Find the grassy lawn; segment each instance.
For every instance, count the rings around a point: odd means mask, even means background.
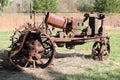
[[[0,49],[8,49],[8,48],[10,45],[11,44],[10,37],[13,35],[12,32],[0,32]]]
[[[111,47],[110,45],[111,51],[110,60],[108,61],[99,62],[97,63],[89,62],[89,65],[84,72],[79,72],[78,74],[72,75],[61,77],[61,79],[59,80],[120,80],[120,31],[110,30],[112,31],[106,31],[109,33],[107,34],[111,36],[110,39],[110,43]],[[0,49],[10,49],[7,47],[9,47],[11,43],[10,41],[10,37],[12,34],[12,32],[0,32]],[[93,43],[91,42],[89,43],[87,43],[83,45],[77,46],[76,47],[74,50],[77,51],[82,51],[86,53],[91,51],[91,50]],[[61,48],[57,48],[58,51],[68,51],[67,49]]]
[[[69,76],[66,76],[61,79],[66,80],[120,80],[120,31],[110,30],[112,31],[108,31],[108,35],[112,36],[110,38],[110,45],[111,45],[110,47],[111,51],[110,55],[110,59],[109,61],[105,61],[101,63],[102,62],[94,63],[90,62],[90,66],[88,66],[88,67],[85,71],[78,74],[73,75]],[[82,50],[86,50],[90,51],[92,46],[92,43],[88,43],[80,46],[77,46],[76,50],[80,49]]]
[[[116,69],[112,70],[104,72],[90,71],[86,71],[83,73],[78,74],[70,76],[65,76],[67,77],[62,78],[62,80],[120,80],[120,69]]]

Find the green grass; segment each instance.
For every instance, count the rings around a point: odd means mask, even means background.
[[[120,69],[116,69],[114,70],[113,70],[105,72],[99,72],[93,71],[95,72],[91,71],[87,71],[83,73],[78,74],[70,76],[66,76],[60,79],[65,80],[119,80],[120,78]]]
[[[86,68],[84,72],[80,72],[80,70],[78,74],[71,75],[67,75],[63,77],[60,78],[60,80],[119,80],[120,78],[120,32],[119,30],[115,31],[116,30],[110,30],[112,31],[107,31],[108,35],[112,36],[110,38],[110,46],[111,44],[110,49],[111,47],[110,59],[107,63],[107,61],[105,61],[102,63],[98,62],[98,63],[89,62],[89,66]],[[0,49],[9,49],[6,47],[9,47],[10,43],[11,45],[10,38],[11,34],[12,36],[12,32],[0,32]],[[77,51],[90,52],[93,44],[93,42],[89,42],[79,46],[75,46],[77,47],[73,50]],[[70,51],[64,48],[57,48],[58,51],[65,51],[63,52]]]
[[[109,61],[105,61],[102,63],[97,62],[99,63],[97,63],[89,62],[89,65],[85,71],[74,75],[69,75],[68,77],[68,75],[61,78],[59,79],[62,80],[120,80],[120,32],[119,30],[115,31],[116,30],[110,30],[112,31],[107,31],[107,32],[110,37],[110,47],[111,51],[110,55],[110,59]],[[90,53],[93,43],[94,42],[90,42],[79,46],[76,46],[75,50],[79,51],[88,52]],[[64,49],[59,49],[62,50]]]
[[[60,79],[65,80],[120,80],[120,32],[119,30],[115,31],[116,30],[110,30],[112,31],[107,31],[108,35],[111,36],[110,39],[110,47],[111,51],[110,55],[110,59],[108,63],[104,64],[102,64],[98,62],[99,63],[94,63],[90,62],[90,64],[86,70],[85,71],[78,74],[73,75],[69,76],[65,76],[62,78]],[[92,43],[87,43],[83,45],[77,47],[77,51],[79,49],[86,50],[86,48],[89,52],[90,51],[92,46],[91,47]],[[104,63],[106,61],[102,62]]]
[[[107,33],[111,36],[110,40],[111,50],[111,60],[115,60],[113,61],[119,60],[120,62],[120,31],[119,30],[117,31],[110,31]]]
[[[0,32],[0,49],[8,49],[8,47],[9,47],[11,43],[10,38],[12,36],[12,32]]]

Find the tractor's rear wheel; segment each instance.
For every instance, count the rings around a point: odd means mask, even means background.
[[[32,65],[34,67],[38,67],[45,68],[49,65],[50,65],[53,60],[53,59],[55,56],[55,49],[52,41],[48,35],[46,34],[41,34],[40,32],[38,39],[37,37],[37,41],[39,41],[39,42],[44,49],[43,51],[35,53],[32,57],[32,61],[28,61],[30,60],[28,58],[32,56],[30,55],[29,54],[29,50],[24,49],[24,47],[26,42],[24,39],[22,43],[24,44],[19,46],[13,45],[13,46],[11,50],[10,52],[9,50],[9,57],[10,63],[20,70],[22,70],[23,67],[28,67]]]

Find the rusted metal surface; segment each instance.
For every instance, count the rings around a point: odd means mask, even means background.
[[[101,41],[101,39],[105,39],[110,37],[106,36],[101,36],[103,37],[99,36],[97,37],[90,37],[78,38],[59,38],[51,37],[52,41],[55,42],[83,42],[96,41]]]
[[[33,66],[34,68],[37,67],[45,68],[50,64],[51,64],[52,61],[55,56],[55,51],[53,43],[50,38],[49,35],[45,34],[46,33],[41,33],[41,29],[40,31],[36,30],[38,29],[32,28],[29,26],[25,25],[25,26],[19,29],[17,29],[12,37],[12,41],[11,50],[9,52],[9,59],[11,64],[15,66],[18,70],[23,70],[22,66],[23,67],[28,67]],[[20,33],[17,39],[15,36],[18,34],[16,33]],[[21,30],[22,28],[22,32]],[[15,40],[16,39],[18,40]]]
[[[100,42],[100,41],[95,42],[92,48],[92,58],[95,60],[102,60],[100,61],[104,60],[107,60],[109,58],[110,54],[110,49],[109,38],[107,38],[107,39]]]
[[[63,28],[65,28],[67,23],[65,18],[60,17],[48,12],[45,19],[45,22],[57,28],[65,29]]]
[[[9,52],[9,57],[10,63],[19,69],[22,70],[22,67],[28,67],[32,65],[34,68],[40,66],[38,67],[45,68],[51,64],[55,56],[55,52],[54,44],[55,44],[59,47],[64,47],[64,46],[68,49],[73,49],[76,45],[80,45],[87,42],[94,42],[92,49],[92,52],[91,57],[95,60],[101,60],[108,59],[110,54],[110,46],[109,39],[110,37],[105,34],[103,24],[105,16],[102,14],[98,14],[94,15],[93,13],[89,14],[85,14],[85,18],[83,20],[80,18],[76,19],[72,18],[64,18],[54,15],[56,14],[50,13],[48,12],[46,16],[45,14],[45,20],[38,26],[35,25],[35,10],[34,13],[34,24],[27,23],[29,24],[24,25],[15,31],[13,35],[11,40],[12,42],[11,46],[11,50]],[[60,28],[61,30],[62,31],[58,31],[55,36],[52,35],[52,31],[49,27],[49,25],[53,26],[55,28]],[[100,20],[101,21],[101,25],[99,26],[100,27],[96,26],[96,20]],[[84,23],[87,19],[88,21],[88,27],[84,26]],[[95,28],[97,27],[98,29]]]

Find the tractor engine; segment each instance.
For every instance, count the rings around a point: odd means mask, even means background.
[[[83,28],[86,28],[84,27],[83,27],[82,23],[82,19],[78,18],[79,19],[67,18],[63,18],[56,15],[48,12],[45,19],[45,23],[51,25],[56,28],[59,28],[63,30],[62,32],[59,31],[57,35],[59,35],[59,37],[65,37],[63,38],[67,37],[71,38],[69,37],[74,37],[78,35],[81,35]]]

